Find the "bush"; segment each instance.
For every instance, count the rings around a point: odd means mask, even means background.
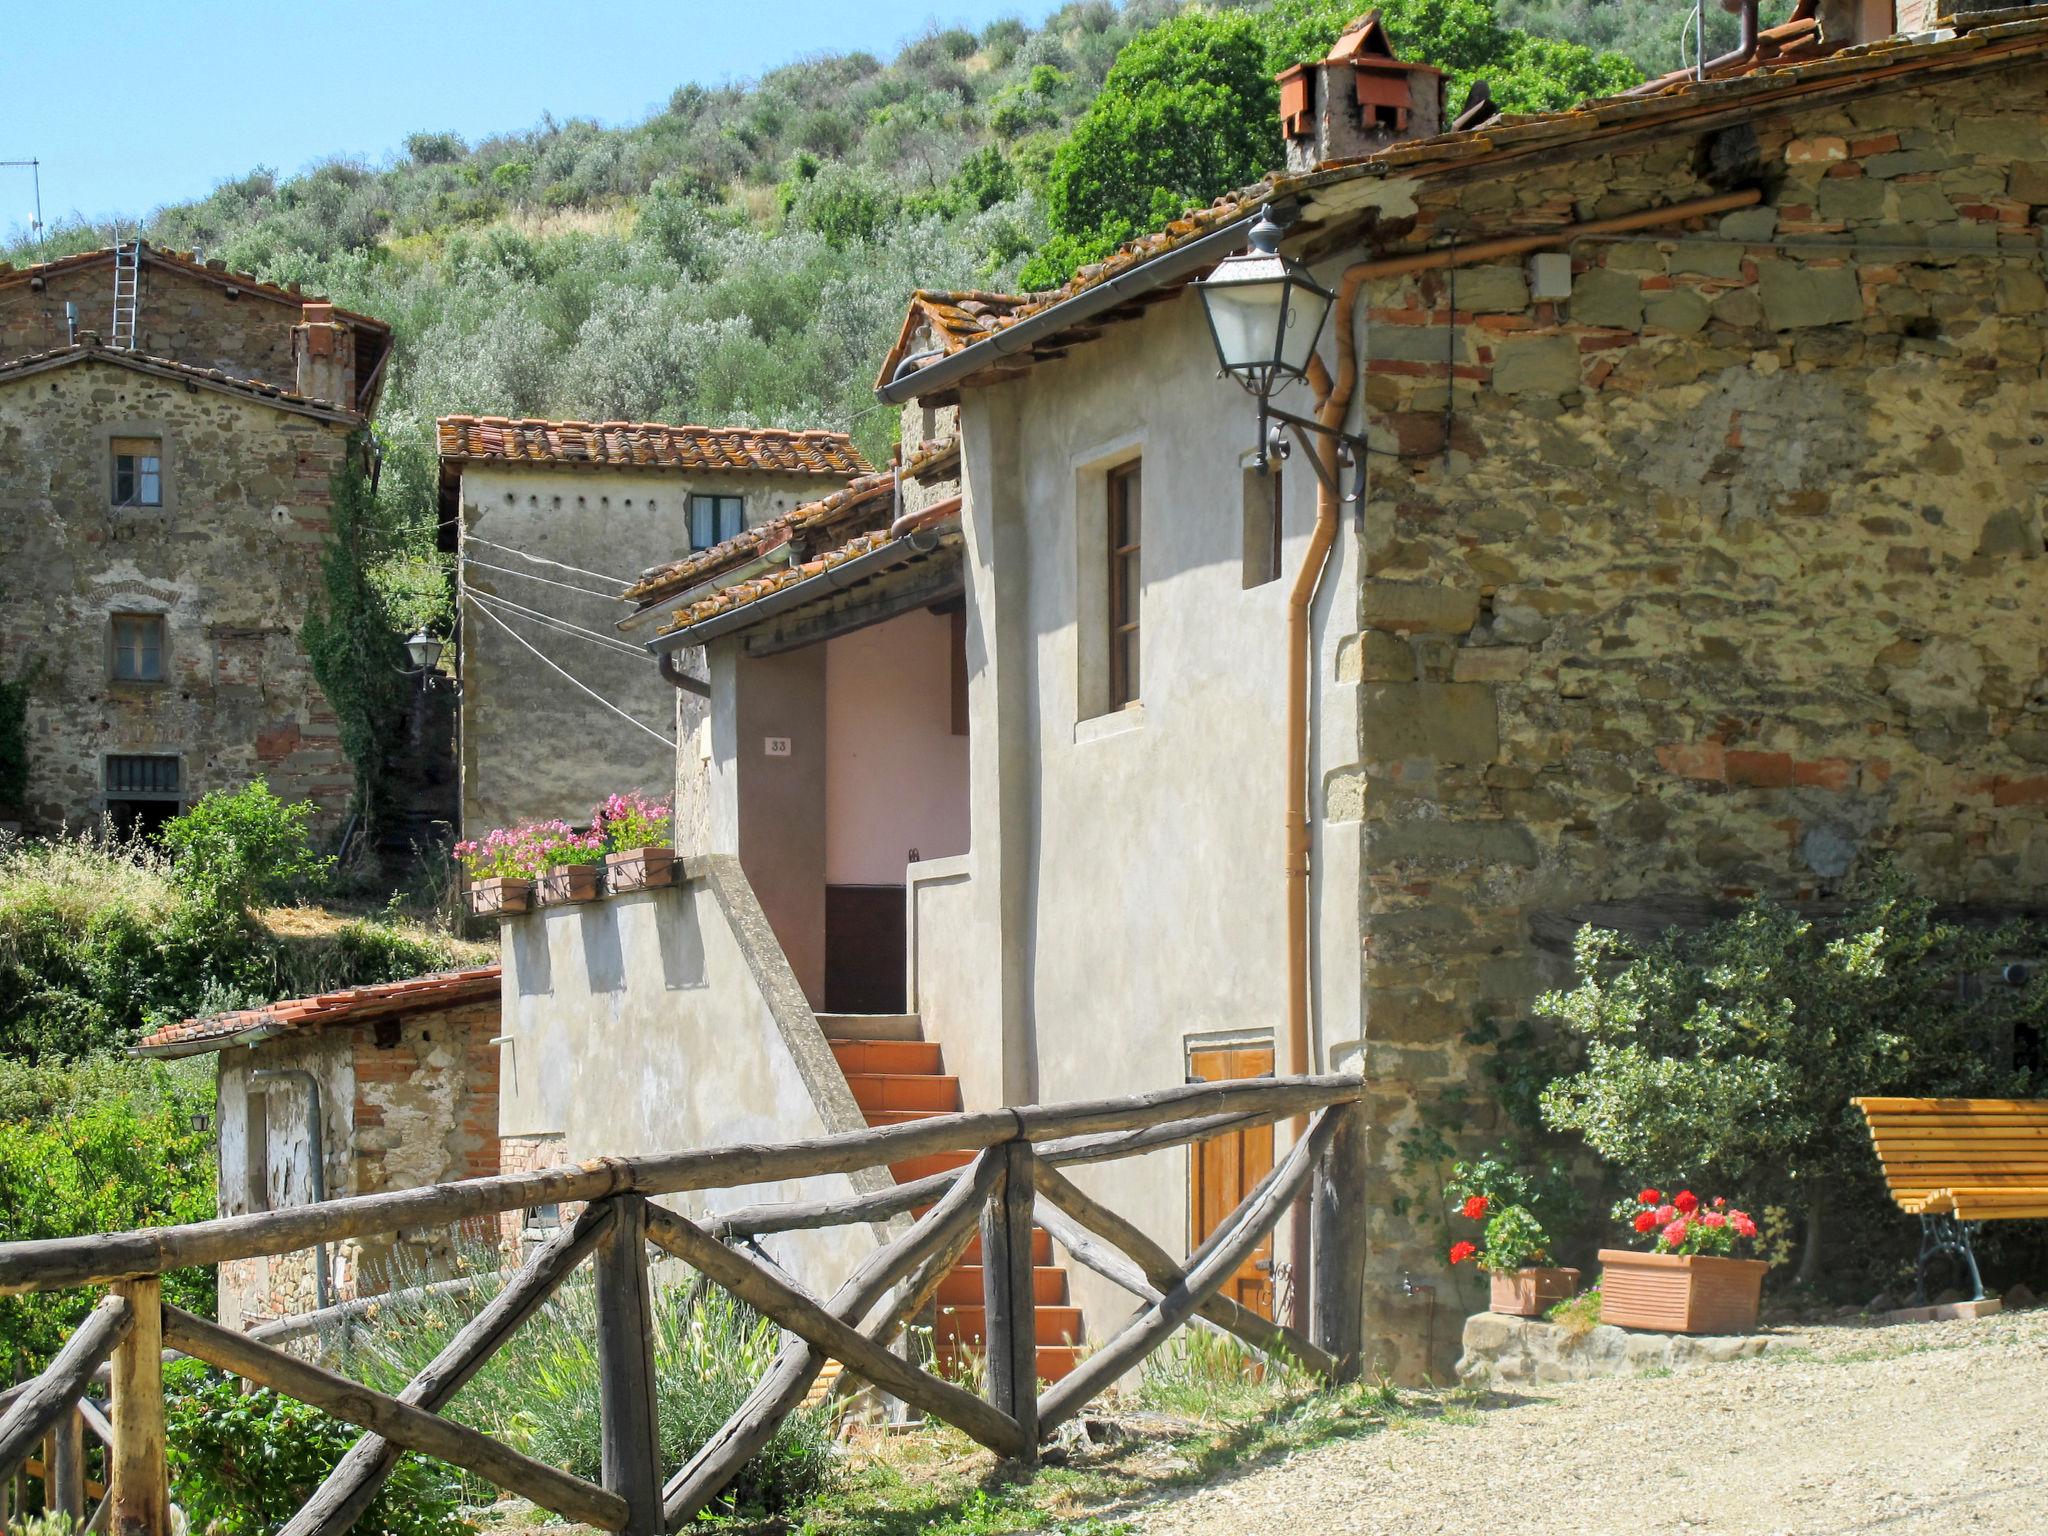
[[[192,1362],[178,1362],[166,1368],[167,1453],[174,1497],[194,1527],[213,1536],[266,1536],[277,1529],[305,1502],[359,1437],[360,1431],[313,1408],[268,1389],[245,1390],[240,1382]],[[460,1514],[458,1481],[437,1462],[405,1456],[354,1529],[383,1536],[451,1536],[474,1529]]]
[[[1867,1134],[1849,1100],[1856,1095],[2037,1096],[2048,1089],[2038,1046],[2048,1025],[2048,986],[2008,987],[1998,979],[2006,956],[2039,952],[2048,935],[2021,923],[1983,931],[1946,922],[1893,871],[1885,870],[1839,914],[1810,919],[1765,899],[1693,933],[1674,930],[1646,946],[1588,926],[1575,942],[1579,984],[1538,1002],[1584,1040],[1585,1065],[1544,1091],[1543,1112],[1553,1128],[1574,1131],[1632,1181],[1662,1187],[1710,1181],[1801,1212],[1807,1221],[1801,1280],[1819,1278],[1822,1209],[1858,1197],[1871,1209],[1885,1204]]]
[[[310,802],[287,803],[279,799],[261,779],[236,792],[214,790],[164,826],[163,841],[173,858],[172,879],[214,912],[241,914],[258,905],[276,904],[308,893],[330,877],[333,860],[314,854],[307,825],[315,810]]]
[[[200,1221],[215,1215],[215,1142],[203,1119],[213,1108],[211,1073],[175,1073],[160,1065],[105,1058],[73,1068],[0,1063],[0,1237],[7,1242]],[[97,1299],[85,1290],[0,1297],[0,1372],[12,1364],[36,1368],[55,1352]],[[169,1272],[164,1276],[166,1301],[211,1316],[215,1291],[214,1270],[205,1267]]]

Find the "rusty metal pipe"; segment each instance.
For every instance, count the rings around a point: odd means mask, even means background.
[[[963,504],[963,495],[954,495],[921,510],[906,513],[896,518],[889,527],[888,538],[895,539],[942,521],[959,513]]]

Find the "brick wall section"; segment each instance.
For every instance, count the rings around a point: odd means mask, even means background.
[[[299,636],[317,592],[331,509],[330,477],[345,455],[346,428],[219,392],[91,361],[0,384],[0,646],[10,676],[35,674],[29,711],[30,779],[24,819],[32,832],[95,819],[102,807],[103,753],[182,753],[186,800],[263,775],[283,799],[312,801],[328,829],[345,809],[353,785],[334,716],[314,679]],[[166,509],[112,508],[107,436],[131,431],[164,437]],[[166,681],[158,685],[110,683],[109,623],[116,611],[158,612],[167,618]]]
[[[300,307],[245,291],[231,299],[225,286],[144,261],[140,274],[137,351],[287,388],[294,388],[293,327],[300,322]],[[0,286],[0,358],[16,358],[69,345],[64,310],[66,300],[78,303],[80,329],[111,343],[114,267],[107,262],[48,275],[40,293],[23,281]]]
[[[2048,888],[2048,574],[2043,521],[2048,422],[2039,226],[2048,196],[2048,72],[2034,65],[1999,77],[1763,119],[1716,142],[1687,136],[1427,194],[1403,249],[1445,237],[1472,239],[1712,194],[1700,167],[1751,153],[1769,200],[1689,235],[1579,244],[1570,305],[1532,304],[1521,265],[1418,275],[1369,285],[1365,409],[1375,442],[1403,456],[1372,459],[1360,633],[1344,649],[1343,676],[1362,690],[1360,771],[1327,785],[1331,819],[1360,821],[1365,843],[1366,1069],[1376,1082],[1369,1317],[1380,1367],[1411,1373],[1422,1363],[1424,1316],[1398,1280],[1418,1271],[1455,1296],[1433,1236],[1396,1212],[1400,1175],[1400,1137],[1431,1116],[1454,1120],[1475,1145],[1499,1132],[1497,1111],[1457,1109],[1456,1093],[1484,1082],[1472,1026],[1527,1017],[1540,990],[1568,979],[1567,935],[1588,914],[1650,926],[1752,893],[1823,896],[1881,854],[1894,854],[1938,897],[1962,904],[2041,903]],[[1439,1326],[1441,1370],[1456,1329]]]
[[[562,1166],[567,1162],[565,1138],[559,1134],[505,1137],[499,1143],[501,1172],[508,1174],[535,1173]],[[520,1253],[525,1225],[525,1212],[509,1211],[501,1214],[499,1233],[502,1245],[516,1258]],[[580,1205],[572,1203],[561,1208],[565,1219],[580,1209]]]

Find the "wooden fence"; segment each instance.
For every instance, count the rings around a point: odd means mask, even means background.
[[[172,1349],[314,1406],[366,1432],[284,1529],[285,1536],[331,1536],[351,1528],[407,1450],[438,1458],[569,1519],[633,1536],[676,1530],[712,1502],[799,1403],[828,1360],[1006,1457],[1027,1461],[1058,1427],[1194,1318],[1337,1379],[1357,1371],[1362,1329],[1364,1109],[1358,1077],[1322,1076],[1192,1086],[1131,1098],[958,1114],[793,1143],[598,1160],[572,1168],[464,1181],[176,1227],[0,1245],[0,1294],[105,1285],[107,1293],[41,1375],[0,1400],[0,1481],[41,1451],[51,1506],[84,1513],[84,1429],[105,1439],[108,1477],[91,1525],[116,1536],[169,1536],[162,1359]],[[411,1228],[438,1227],[550,1202],[583,1205],[397,1396],[383,1394],[275,1346],[162,1303],[162,1272]],[[602,1419],[601,1486],[532,1459],[440,1414],[453,1396],[587,1258],[593,1263]],[[659,1463],[649,1244],[683,1261],[793,1334],[740,1410],[665,1483]],[[1304,1134],[1225,1222],[1184,1263],[1069,1181],[1060,1167],[1128,1157],[1313,1112]],[[1133,1316],[1041,1396],[1036,1375],[1032,1226],[1043,1226],[1073,1257],[1138,1298]],[[986,1396],[922,1370],[889,1349],[980,1231],[983,1245]],[[651,1203],[654,1196],[832,1175],[948,1151],[974,1154],[965,1166],[859,1199],[746,1207],[698,1222]],[[1313,1231],[1312,1338],[1251,1312],[1219,1293],[1288,1208],[1307,1197]],[[823,1300],[728,1240],[886,1218],[924,1211]],[[112,1413],[103,1417],[83,1394],[110,1361]]]

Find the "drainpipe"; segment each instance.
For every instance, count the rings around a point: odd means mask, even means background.
[[[1343,272],[1333,310],[1338,364],[1334,380],[1318,354],[1311,358],[1307,379],[1316,397],[1315,416],[1325,429],[1310,446],[1320,462],[1315,526],[1288,600],[1286,849],[1287,1021],[1287,1072],[1297,1077],[1311,1072],[1309,982],[1309,856],[1311,845],[1308,800],[1310,713],[1311,609],[1334,546],[1340,508],[1338,442],[1358,377],[1354,313],[1363,284],[1373,279],[1482,262],[1569,243],[1580,238],[1657,226],[1755,205],[1763,194],[1753,188],[1607,219],[1588,221],[1534,235],[1502,238],[1354,264]],[[1290,1306],[1297,1329],[1305,1325],[1310,1256],[1305,1203],[1295,1209],[1292,1246],[1294,1277]],[[1290,1121],[1294,1140],[1306,1134],[1305,1113]]]
[[[317,1079],[306,1069],[273,1069],[252,1070],[250,1077],[252,1083],[294,1082],[303,1086],[308,1096],[307,1134],[309,1147],[313,1204],[326,1200],[324,1182],[324,1147],[321,1091]],[[324,1242],[314,1246],[316,1309],[325,1309],[331,1301],[327,1250]]]

